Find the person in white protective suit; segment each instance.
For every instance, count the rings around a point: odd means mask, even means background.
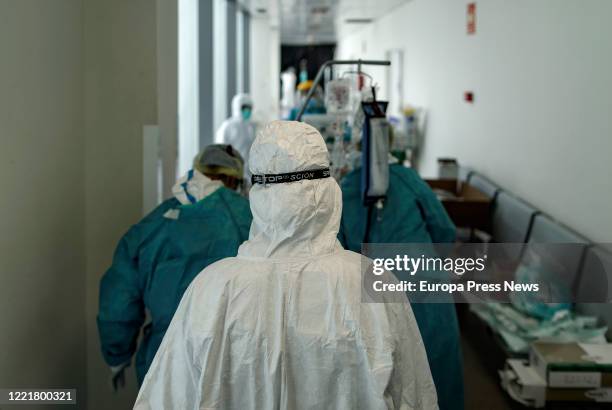
[[[234,96],[232,100],[232,116],[224,121],[216,132],[215,139],[215,144],[228,144],[238,151],[246,163],[248,163],[248,157],[251,146],[255,138],[255,125],[251,118],[253,107],[253,103],[251,97],[247,94],[240,93]],[[247,177],[250,177],[247,172]]]
[[[250,202],[253,218],[249,239],[240,246],[237,257],[224,259],[209,266],[193,281],[183,298],[140,390],[134,409],[332,409],[343,410],[366,409],[437,409],[437,398],[422,340],[408,300],[402,291],[400,303],[361,303],[361,255],[343,249],[337,239],[342,209],[342,196],[338,184],[330,177],[328,153],[324,140],[316,129],[304,123],[277,121],[266,125],[251,147],[250,168],[253,175]]]

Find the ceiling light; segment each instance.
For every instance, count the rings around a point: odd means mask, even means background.
[[[350,24],[365,24],[372,23],[373,21],[373,19],[369,18],[347,18],[349,19],[345,19],[345,23]]]
[[[320,6],[318,7],[314,7],[311,9],[311,13],[314,14],[325,14],[329,11],[329,7],[325,6]]]

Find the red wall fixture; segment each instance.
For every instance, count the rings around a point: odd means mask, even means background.
[[[472,35],[476,33],[476,3],[469,3],[467,6],[467,34],[468,34]]]

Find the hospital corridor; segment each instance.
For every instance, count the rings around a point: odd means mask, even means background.
[[[0,0],[0,409],[161,410],[505,410],[532,409],[594,410],[612,408],[612,0]]]

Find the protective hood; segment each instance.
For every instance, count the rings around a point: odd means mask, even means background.
[[[342,200],[340,188],[334,179],[330,178],[264,185],[256,184],[251,188],[249,196],[253,220],[248,241],[242,244],[238,252],[238,257],[275,258],[294,258],[309,257],[333,253],[342,249],[337,239],[342,209]],[[276,121],[267,125],[258,135],[251,147],[249,165],[251,173],[255,175],[288,173],[299,171],[323,169],[329,167],[329,155],[323,138],[315,128],[304,123],[284,121]]]
[[[222,182],[218,180],[212,180],[196,170],[190,170],[185,176],[179,179],[173,187],[172,190],[174,196],[182,205],[193,204],[203,199],[214,192],[219,188],[223,186]]]
[[[348,410],[360,409],[437,410],[436,394],[420,334],[409,303],[404,293],[382,300],[388,303],[362,303],[361,254],[343,250],[336,239],[341,213],[341,193],[335,179],[328,178],[253,186],[250,195],[253,217],[249,239],[240,246],[237,257],[224,259],[210,265],[195,278],[184,295],[145,378],[134,408],[138,410],[193,409],[253,410],[264,409],[302,410],[323,409]],[[250,169],[254,175],[284,173],[325,168],[329,165],[328,153],[321,135],[309,125],[293,122],[274,122],[266,127],[256,139],[251,150]]]
[[[234,96],[232,100],[232,118],[237,119],[241,119],[241,107],[244,105],[248,105],[252,106],[253,104],[251,97],[247,94],[241,93]]]

